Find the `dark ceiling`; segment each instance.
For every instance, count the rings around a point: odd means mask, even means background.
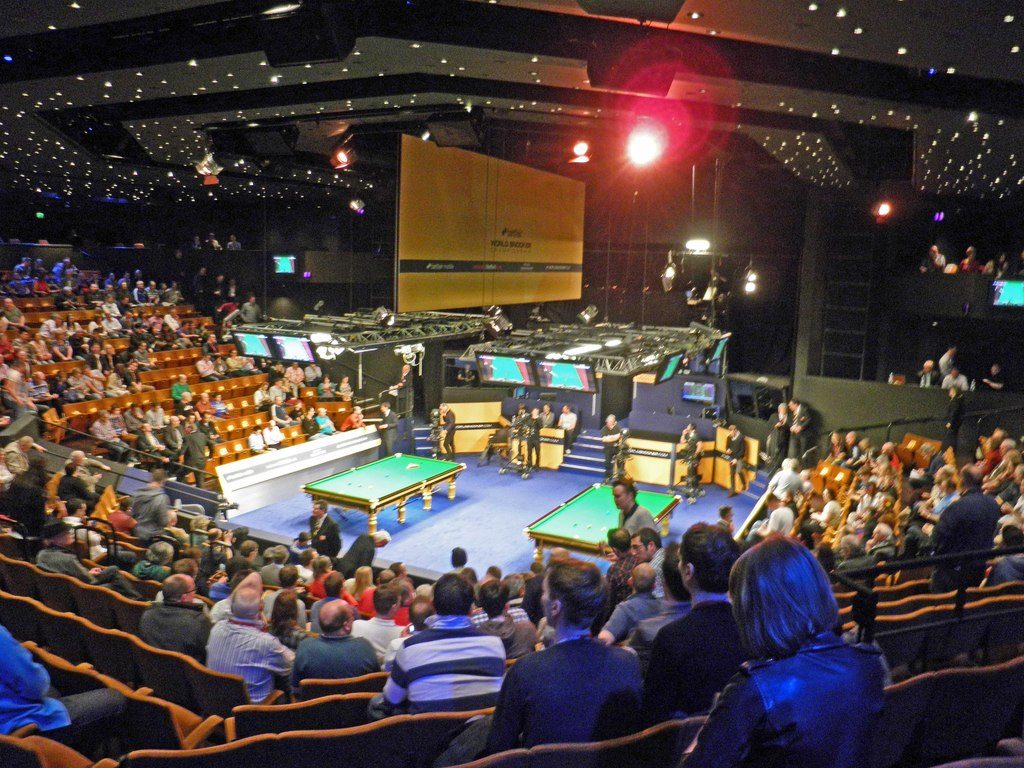
[[[838,188],[896,178],[924,193],[1005,199],[1024,185],[1016,154],[1024,133],[1024,8],[1009,2],[916,1],[685,0],[671,22],[639,23],[655,4],[625,0],[308,0],[292,15],[268,17],[260,0],[162,0],[113,3],[109,0],[0,0],[6,36],[0,43],[0,168],[15,185],[58,193],[144,199],[159,187],[182,199],[260,195],[296,199],[368,193],[385,182],[386,142],[362,138],[369,150],[348,172],[334,172],[322,160],[337,138],[350,130],[378,136],[385,131],[421,132],[426,124],[474,107],[485,125],[517,126],[555,146],[581,134],[590,138],[597,158],[621,159],[623,134],[639,115],[665,116],[701,136],[729,130],[755,142],[806,183]],[[192,165],[211,148],[225,169],[219,187],[202,188]],[[268,159],[264,149],[285,146],[290,152]],[[582,6],[615,15],[585,15]]]

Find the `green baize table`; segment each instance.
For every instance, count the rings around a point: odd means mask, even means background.
[[[367,513],[369,521],[369,534],[377,531],[377,514],[388,506],[397,505],[398,522],[405,524],[405,504],[413,497],[422,496],[424,510],[431,510],[433,493],[437,485],[448,482],[448,499],[455,499],[457,475],[466,468],[466,464],[412,455],[395,454],[389,457],[318,480],[303,486],[303,491],[316,500]]]
[[[527,536],[534,540],[536,548],[535,556],[539,562],[542,558],[544,546],[561,547],[589,554],[600,554],[606,545],[608,531],[618,527],[619,511],[615,504],[611,486],[596,484],[570,499],[529,525],[524,531]],[[663,535],[667,535],[672,510],[680,503],[680,497],[676,495],[638,490],[636,498],[639,505],[650,511],[656,522],[660,523]]]

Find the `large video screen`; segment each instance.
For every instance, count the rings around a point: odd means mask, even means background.
[[[280,336],[275,335],[273,338],[278,350],[278,356],[282,359],[290,361],[295,361],[307,363],[313,363],[315,359],[311,345],[308,339],[300,337]]]
[[[235,332],[234,337],[239,348],[244,356],[267,358],[271,358],[274,356],[267,336],[263,334]]]
[[[994,280],[992,284],[992,306],[999,307],[1024,308],[1024,281],[1018,280]]]
[[[539,386],[547,388],[572,390],[586,392],[596,392],[596,383],[593,368],[586,364],[537,360],[538,382]]]
[[[521,386],[536,386],[536,378],[532,362],[529,358],[525,358],[510,356],[500,356],[479,354],[476,359],[481,383],[506,384]]]
[[[666,382],[678,373],[686,356],[686,352],[681,352],[670,356],[665,359],[659,369],[656,375],[656,383],[659,384]]]
[[[708,382],[698,382],[688,381],[683,383],[682,392],[682,401],[694,402],[706,405],[713,405],[716,401],[716,395],[717,391],[716,384]]]

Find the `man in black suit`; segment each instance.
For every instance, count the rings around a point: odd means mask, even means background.
[[[181,419],[177,415],[173,415],[168,419],[168,423],[163,432],[163,443],[167,452],[167,456],[175,462],[179,462],[183,451],[184,433],[181,427]],[[170,470],[176,474],[180,480],[185,470],[179,467],[175,467]]]
[[[381,421],[378,425],[378,429],[381,441],[381,456],[385,457],[393,455],[399,421],[398,417],[392,409],[387,401],[383,401],[380,406],[381,416]]]
[[[926,360],[923,365],[922,370],[917,373],[920,387],[924,388],[937,387],[940,385],[941,379],[939,372],[935,368],[934,360]]]
[[[932,535],[936,556],[991,549],[1001,514],[999,503],[991,496],[984,494],[981,489],[983,474],[979,465],[967,465],[961,470],[959,483],[960,497],[946,508],[936,524]],[[943,592],[957,589],[960,585],[968,587],[979,585],[984,577],[987,565],[984,558],[960,565],[952,564],[936,566],[931,579],[932,592]]]
[[[313,505],[309,525],[312,546],[319,554],[333,558],[336,558],[341,547],[341,537],[338,525],[327,513],[327,503],[323,501],[316,501]]]
[[[183,439],[183,464],[192,470],[195,487],[203,486],[205,468],[211,443],[207,435],[194,425],[186,427],[186,433]]]
[[[542,424],[540,417],[540,410],[537,408],[533,408],[529,418],[524,421],[526,444],[526,463],[528,468],[535,469],[539,468],[541,437],[540,432]]]
[[[964,416],[964,394],[956,387],[950,387],[948,391],[950,400],[947,407],[946,422],[946,434],[940,449],[940,453],[944,452],[946,448],[952,446],[955,453],[957,445],[958,435]]]
[[[442,451],[446,459],[450,460],[454,460],[456,455],[454,445],[456,425],[456,418],[454,413],[446,403],[441,403],[439,409],[442,419],[442,424],[445,432],[442,447]]]
[[[730,474],[730,496],[735,496],[741,491],[746,489],[746,480],[743,472],[748,468],[745,459],[746,449],[745,438],[736,425],[732,424],[728,429],[725,457],[729,464]],[[742,487],[737,490],[737,479]]]
[[[90,491],[84,481],[75,475],[76,467],[70,460],[65,467],[65,472],[58,485],[57,496],[62,500],[70,503],[74,498],[85,502],[90,512],[98,499],[98,494]]]
[[[789,408],[791,414],[789,430],[790,435],[789,446],[789,457],[799,459],[803,464],[803,456],[811,445],[809,431],[811,420],[809,408],[795,399],[790,399]]]

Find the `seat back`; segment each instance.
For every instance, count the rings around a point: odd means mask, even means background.
[[[706,717],[695,717],[682,720],[667,721],[635,734],[610,740],[588,743],[541,745],[531,749],[530,768],[559,768],[570,765],[574,768],[602,768],[615,765],[677,765],[682,754],[696,736],[705,721]]]
[[[886,687],[882,719],[875,731],[872,752],[872,768],[889,768],[898,764],[914,738],[925,710],[930,700],[934,682],[934,673],[926,673]]]
[[[64,659],[75,664],[88,661],[88,652],[83,638],[82,621],[75,614],[55,611],[40,603],[35,602],[39,618],[42,637],[42,645]]]
[[[202,711],[195,696],[189,679],[190,671],[197,662],[182,654],[155,648],[134,637],[132,648],[135,661],[140,673],[143,685],[152,689],[153,695],[179,705],[190,711],[198,713]]]
[[[932,693],[922,721],[923,727],[914,741],[913,751],[919,762],[928,765],[988,753],[1005,733],[1013,720],[1019,733],[1019,713],[1024,691],[1024,657],[1002,664],[980,668],[943,670],[935,673]]]
[[[35,602],[30,598],[24,597],[6,592],[0,592],[0,622],[19,642],[41,642],[43,637],[38,613],[35,607]]]
[[[532,753],[526,749],[515,749],[498,753],[460,766],[460,768],[530,768]]]
[[[274,734],[267,734],[216,746],[191,750],[143,750],[132,752],[120,762],[121,768],[251,768],[260,767],[285,768],[311,765],[302,754],[286,754],[281,748],[280,737]]]
[[[389,675],[385,672],[376,672],[352,678],[338,679],[308,679],[300,681],[301,698],[305,700],[337,694],[364,692],[378,693],[382,691]]]
[[[49,676],[51,685],[65,696],[101,689],[105,687],[98,674],[93,671],[73,664],[40,647],[34,643],[24,643],[28,650],[32,653],[34,660],[45,668]]]
[[[0,764],[7,768],[43,768],[40,758],[31,748],[26,740],[7,736],[0,736]]]
[[[280,733],[288,731],[345,728],[367,724],[367,706],[375,694],[366,692],[327,696],[309,701],[283,705],[247,705],[235,707],[233,711],[236,737],[241,738],[266,733]]]
[[[72,595],[79,615],[101,628],[113,629],[117,627],[116,619],[113,607],[114,600],[111,596],[111,591],[105,588],[86,584],[75,579],[70,586]]]
[[[35,581],[33,575],[34,565],[26,561],[0,556],[0,573],[2,573],[6,590],[10,593],[26,597],[36,597]]]
[[[118,628],[133,635],[138,635],[142,615],[149,606],[148,602],[126,598],[110,590],[111,604]]]
[[[930,623],[953,618],[956,609],[951,605],[940,605],[920,609],[909,614],[877,617],[875,627],[876,631],[875,640],[885,655],[890,667],[895,668],[905,664],[911,664],[929,654],[928,649],[941,646],[949,632],[949,627],[928,627]]]
[[[226,718],[230,717],[234,708],[251,704],[243,679],[239,676],[215,671],[194,662],[187,666],[186,672],[196,706],[193,710],[206,716],[215,715]]]
[[[83,639],[91,662],[97,670],[133,688],[142,686],[142,673],[136,661],[135,646],[139,641],[131,635],[120,630],[103,628],[86,621],[83,625]]]
[[[75,612],[77,608],[71,589],[71,584],[78,580],[68,575],[47,572],[34,566],[30,572],[34,581],[37,599],[45,605],[57,611],[64,612]]]

